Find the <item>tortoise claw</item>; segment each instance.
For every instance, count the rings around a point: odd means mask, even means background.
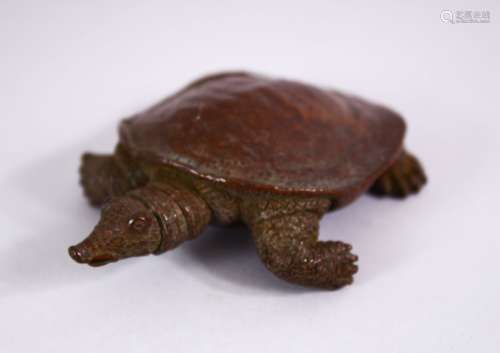
[[[333,249],[334,254],[332,258],[333,265],[334,269],[335,280],[334,282],[336,287],[338,288],[353,282],[353,275],[358,272],[358,266],[354,263],[358,261],[358,256],[351,253],[352,245],[341,242],[332,242],[331,245]]]

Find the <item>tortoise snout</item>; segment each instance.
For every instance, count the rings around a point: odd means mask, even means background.
[[[74,260],[79,263],[86,263],[86,253],[83,248],[81,248],[77,246],[70,246],[68,250],[70,257]]]
[[[87,247],[83,244],[79,244],[74,246],[69,247],[68,252],[71,258],[77,262],[83,264],[87,264],[94,267],[101,266],[107,264],[111,262],[117,261],[117,259],[114,255],[105,253],[101,253],[95,254],[91,253]]]

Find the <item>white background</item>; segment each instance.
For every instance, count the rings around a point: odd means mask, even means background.
[[[500,77],[499,1],[427,1],[403,6],[401,1],[342,2],[244,1],[36,1],[2,0],[0,7],[0,159],[0,352],[335,352],[498,353],[500,348],[500,241],[499,225]],[[422,193],[405,201],[379,200],[365,196],[349,207],[326,216],[321,223],[321,238],[350,241],[360,258],[360,269],[353,286],[334,292],[303,289],[280,281],[267,272],[257,257],[251,240],[246,230],[209,230],[197,240],[161,256],[132,259],[96,269],[76,264],[67,255],[66,248],[84,238],[98,220],[99,212],[86,204],[78,184],[79,155],[85,150],[110,151],[116,142],[116,126],[119,119],[148,106],[202,74],[224,69],[244,69],[340,88],[389,105],[405,115],[409,128],[406,145],[422,159],[431,180]],[[490,10],[491,24],[444,24],[439,20],[442,9],[463,10],[469,9]]]

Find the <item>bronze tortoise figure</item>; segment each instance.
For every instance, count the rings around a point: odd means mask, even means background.
[[[367,190],[375,194],[402,198],[419,190],[427,180],[417,159],[403,149],[405,123],[398,114],[386,108],[337,91],[320,89],[303,83],[274,79],[247,73],[221,73],[198,80],[149,109],[123,121],[120,126],[120,141],[113,155],[84,154],[80,180],[92,205],[103,206],[101,219],[91,234],[79,244],[69,248],[70,256],[78,262],[96,266],[133,256],[162,253],[199,236],[210,222],[225,225],[242,222],[250,227],[259,255],[266,267],[280,278],[300,285],[334,289],[352,283],[358,257],[350,253],[351,246],[340,241],[318,241],[319,221],[325,212],[345,206]]]

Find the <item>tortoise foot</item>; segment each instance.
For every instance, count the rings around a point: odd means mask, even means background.
[[[331,276],[325,276],[327,280],[325,281],[324,286],[326,288],[333,289],[340,288],[346,285],[352,284],[354,274],[358,273],[358,267],[356,264],[358,256],[351,253],[352,245],[337,241],[328,241],[317,244],[319,252],[324,252],[325,260],[327,257],[330,263],[328,267],[331,267],[328,272]]]
[[[391,167],[375,181],[370,190],[371,193],[377,196],[386,196],[398,198],[404,198],[409,195],[419,192],[427,180],[425,173],[419,161],[412,155],[407,152],[403,151],[401,155]]]

